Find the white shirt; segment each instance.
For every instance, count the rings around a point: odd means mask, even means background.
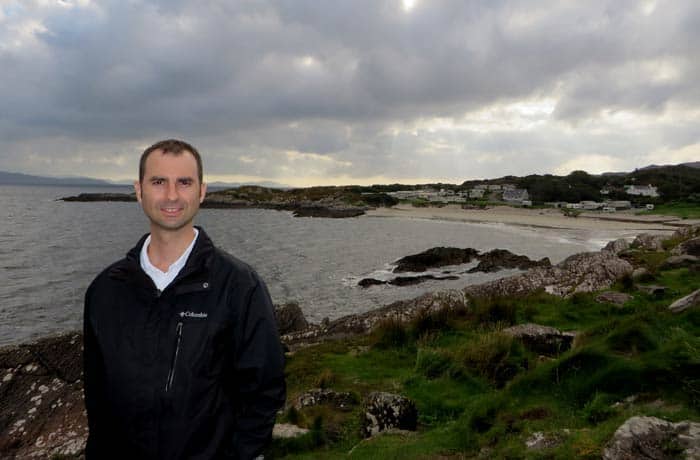
[[[163,291],[177,276],[184,266],[193,248],[198,236],[198,230],[194,228],[195,235],[192,241],[181,256],[171,265],[165,273],[152,264],[148,256],[148,249],[151,239],[151,235],[149,234],[142,247],[140,254],[140,264],[145,273],[151,278],[159,291]]]

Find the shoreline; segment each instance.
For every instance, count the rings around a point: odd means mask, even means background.
[[[681,227],[699,223],[698,220],[683,220],[674,216],[652,215],[638,216],[628,212],[619,212],[614,216],[589,212],[585,212],[577,217],[566,217],[557,209],[548,208],[544,209],[518,208],[507,206],[497,206],[485,209],[463,209],[458,205],[447,205],[441,208],[435,207],[419,208],[404,204],[400,204],[390,208],[378,208],[366,211],[365,217],[374,218],[399,217],[457,222],[491,224],[500,224],[539,228],[570,230],[607,230],[637,232],[649,232],[670,233]]]

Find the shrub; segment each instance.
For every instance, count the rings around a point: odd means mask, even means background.
[[[400,348],[406,346],[409,342],[410,336],[406,326],[398,317],[393,316],[380,321],[374,328],[371,335],[371,342],[373,347],[381,349],[394,348]]]
[[[477,323],[503,323],[509,325],[515,324],[516,320],[516,305],[513,299],[498,297],[489,299],[482,299],[476,302],[474,308],[474,318]]]
[[[419,374],[431,379],[439,377],[448,371],[452,365],[451,359],[443,354],[429,349],[419,349],[417,355],[416,360],[415,371]]]
[[[596,393],[592,399],[585,404],[582,410],[582,414],[585,419],[591,423],[596,424],[606,420],[615,414],[615,409],[611,405],[614,399],[603,393]]]
[[[300,414],[297,409],[293,406],[290,406],[286,414],[286,420],[290,423],[295,425],[299,424],[301,419]]]
[[[643,378],[643,367],[639,362],[620,358],[591,348],[584,348],[564,358],[551,369],[551,377],[553,382],[567,394],[577,404],[583,404],[587,401],[597,392],[604,392],[621,396],[640,391],[648,379]]]
[[[467,407],[458,423],[454,425],[455,442],[458,448],[465,452],[478,452],[480,446],[479,437],[493,429],[497,424],[499,411],[505,406],[503,397],[496,395],[489,395],[476,399]]]
[[[606,342],[610,349],[617,352],[635,354],[654,350],[658,347],[658,343],[652,332],[648,326],[642,323],[636,323],[615,330],[607,337]]]
[[[325,368],[321,372],[318,376],[315,382],[315,386],[319,388],[324,389],[331,387],[336,381],[336,376],[331,369]]]
[[[620,283],[622,287],[622,291],[625,292],[629,292],[627,293],[634,291],[635,286],[634,283],[633,277],[629,273],[624,275],[623,276],[620,280]]]
[[[436,311],[430,311],[427,309],[423,309],[419,311],[410,323],[409,328],[411,333],[414,338],[418,339],[426,333],[439,332],[451,328],[450,321],[450,311],[446,308],[442,308]]]
[[[489,332],[479,336],[475,342],[470,343],[461,350],[461,361],[466,369],[489,380],[498,387],[502,387],[507,381],[511,379],[521,370],[528,367],[527,360],[524,356],[524,350],[519,341],[515,340],[510,336],[501,332]]]

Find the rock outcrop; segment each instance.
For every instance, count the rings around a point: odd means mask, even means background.
[[[700,224],[696,224],[694,225],[682,227],[678,229],[672,234],[671,239],[687,239],[692,238],[696,236],[700,236]]]
[[[399,395],[383,392],[373,392],[369,394],[364,402],[364,411],[361,422],[362,429],[362,433],[365,437],[369,437],[384,431],[392,429],[407,430],[415,431],[417,426],[417,411],[414,403],[409,399]]]
[[[333,390],[316,388],[308,391],[300,395],[296,400],[294,406],[297,409],[302,409],[307,407],[311,407],[319,405],[328,405],[340,410],[349,410],[359,402],[352,393],[346,392],[338,392]]]
[[[349,315],[326,323],[312,325],[306,330],[283,335],[282,340],[286,345],[293,349],[331,339],[338,339],[360,334],[365,334],[369,332],[380,322],[389,319],[396,319],[403,322],[409,321],[424,312],[433,313],[443,309],[454,311],[467,308],[469,301],[462,290],[445,290],[425,294],[413,299],[395,302],[386,306],[360,314]]]
[[[681,313],[690,308],[700,305],[700,289],[699,289],[688,295],[673,302],[668,308],[672,313]]]
[[[639,291],[649,295],[658,297],[662,296],[666,293],[667,289],[665,286],[659,285],[637,285],[637,288]]]
[[[84,450],[88,430],[82,395],[82,335],[75,333],[42,339],[37,342],[0,349],[0,437],[0,458],[47,458],[78,455]]]
[[[135,193],[80,193],[80,195],[61,198],[62,201],[73,202],[101,202],[105,201],[112,202],[136,202],[137,200]]]
[[[610,442],[603,452],[602,459],[607,460],[636,460],[640,459],[659,460],[700,459],[700,423],[687,421],[673,423],[656,417],[636,416],[629,419],[617,429]]]
[[[527,294],[542,289],[551,294],[563,297],[571,295],[577,292],[592,292],[610,287],[614,282],[625,275],[633,273],[633,266],[628,262],[607,251],[574,254],[553,267],[538,267],[531,269],[525,273],[477,285],[467,286],[463,291],[468,295],[476,297],[510,296]]]
[[[637,235],[632,244],[633,247],[640,248],[645,250],[656,251],[663,251],[663,242],[667,237],[664,235],[663,235],[645,233]]]
[[[468,271],[469,273],[482,272],[494,272],[503,269],[514,269],[527,270],[533,267],[550,267],[551,263],[548,257],[543,258],[538,261],[532,261],[529,257],[522,255],[517,255],[507,250],[501,249],[495,249],[478,256],[479,264]]]
[[[336,218],[342,218],[355,217],[364,214],[367,208],[354,207],[348,206],[325,206],[312,204],[299,206],[292,210],[295,217],[313,217]]]
[[[673,255],[669,257],[661,264],[660,269],[664,270],[669,269],[674,269],[686,267],[691,267],[698,264],[700,261],[700,257],[692,255],[684,254],[682,255]]]
[[[605,251],[611,252],[614,254],[618,254],[623,251],[629,249],[630,245],[629,241],[625,238],[621,238],[609,242],[602,250]]]
[[[274,424],[272,436],[275,439],[291,439],[299,437],[304,435],[310,432],[310,430],[305,428],[300,427],[296,425],[286,423]]]
[[[670,252],[674,255],[681,255],[700,256],[700,237],[697,237],[684,241],[677,246]]]
[[[470,262],[474,259],[479,259],[479,264],[471,269],[467,273],[484,272],[494,272],[504,269],[516,269],[525,270],[535,267],[551,267],[550,260],[545,257],[538,261],[534,261],[523,255],[517,255],[505,249],[495,249],[480,255],[478,251],[472,248],[435,247],[420,253],[404,257],[398,260],[394,269],[393,273],[412,272],[422,272],[430,268],[435,268],[447,265],[456,265]],[[398,286],[414,285],[429,280],[456,280],[460,278],[454,275],[442,276],[429,274],[425,275],[401,276],[388,280],[380,280],[373,278],[365,278],[359,281],[358,286],[367,287],[386,284]]]
[[[275,305],[275,317],[279,333],[281,335],[306,329],[309,325],[299,305],[295,302],[291,302],[283,305]]]
[[[649,270],[645,267],[638,267],[633,270],[632,275],[631,275],[634,280],[639,280],[646,277],[650,275],[650,274]]]
[[[396,261],[396,266],[393,270],[394,273],[407,272],[423,272],[430,268],[434,268],[449,265],[456,265],[470,262],[473,259],[478,255],[478,251],[474,249],[468,248],[463,249],[451,247],[435,247],[420,253],[407,256]]]
[[[576,334],[572,332],[562,332],[557,329],[551,327],[531,323],[518,325],[504,329],[504,333],[521,341],[526,348],[540,354],[550,356],[555,356],[570,349]]]
[[[568,429],[561,433],[554,433],[536,432],[526,439],[525,445],[528,450],[541,450],[554,448],[561,444],[564,440],[566,435],[568,435]]]
[[[385,281],[372,278],[365,278],[359,281],[358,285],[362,287],[368,287],[376,285],[383,285],[385,284],[397,286],[405,286],[418,284],[428,280],[457,280],[460,278],[455,275],[440,276],[432,275],[419,275],[415,276],[399,276],[389,280]]]
[[[596,301],[600,303],[609,303],[621,306],[632,299],[631,295],[625,293],[613,291],[608,291],[600,294],[596,297]]]

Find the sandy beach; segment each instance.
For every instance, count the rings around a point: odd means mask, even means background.
[[[367,212],[367,217],[401,217],[482,223],[497,223],[535,227],[590,230],[611,230],[661,233],[672,232],[682,226],[700,223],[700,220],[683,220],[672,216],[656,215],[635,215],[635,211],[619,211],[615,213],[585,212],[576,217],[567,217],[558,209],[541,209],[519,208],[508,206],[496,206],[484,209],[463,209],[458,205],[447,205],[441,208],[435,207],[420,208],[405,204],[401,204],[390,208],[378,208]]]

